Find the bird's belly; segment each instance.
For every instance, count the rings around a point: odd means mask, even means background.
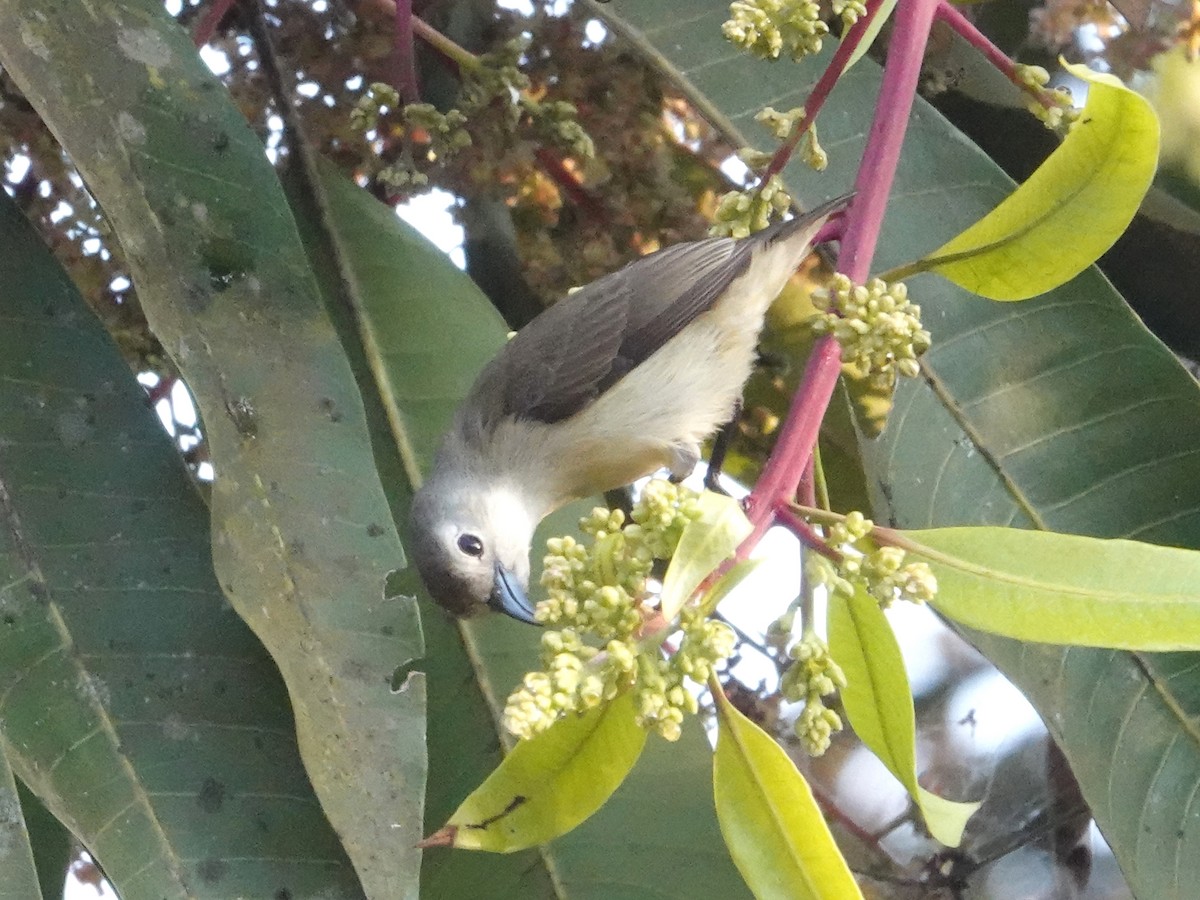
[[[758,328],[728,326],[721,318],[710,313],[699,317],[684,333],[672,339],[571,420],[563,434],[577,450],[562,454],[567,468],[575,470],[571,481],[583,485],[584,494],[597,490],[586,485],[604,483],[604,489],[627,484],[673,462],[677,448],[695,448],[731,417],[754,362]]]

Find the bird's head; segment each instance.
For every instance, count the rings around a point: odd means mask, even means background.
[[[411,556],[433,600],[453,614],[463,617],[475,616],[490,608],[524,622],[535,624],[533,607],[526,594],[529,577],[529,548],[537,518],[530,514],[518,495],[503,486],[472,484],[464,480],[440,478],[436,474],[415,494],[411,509]]]

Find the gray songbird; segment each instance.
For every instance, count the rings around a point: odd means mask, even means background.
[[[490,608],[533,623],[533,608],[526,595],[531,538],[541,519],[567,502],[627,484],[665,466],[677,477],[690,473],[698,460],[701,443],[732,416],[755,361],[757,339],[768,307],[811,250],[812,241],[826,220],[848,204],[846,196],[743,239],[715,238],[672,246],[640,259],[558,301],[518,332],[478,376],[440,447],[431,473],[414,498],[411,510],[411,554],[433,599],[452,613],[466,617]]]

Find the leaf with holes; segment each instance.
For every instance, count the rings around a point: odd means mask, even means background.
[[[0,330],[0,690],[0,729],[6,759],[51,811],[85,843],[125,899],[192,896],[192,884],[204,884],[228,896],[273,896],[282,886],[297,894],[360,898],[358,881],[316,800],[299,759],[289,698],[270,657],[225,601],[212,569],[209,514],[120,352],[13,202],[0,193],[0,289],[4,297],[4,326]]]

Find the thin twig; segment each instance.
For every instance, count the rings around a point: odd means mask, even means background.
[[[395,86],[405,104],[419,103],[420,93],[414,55],[412,0],[397,0],[395,6],[393,48],[397,82]]]

